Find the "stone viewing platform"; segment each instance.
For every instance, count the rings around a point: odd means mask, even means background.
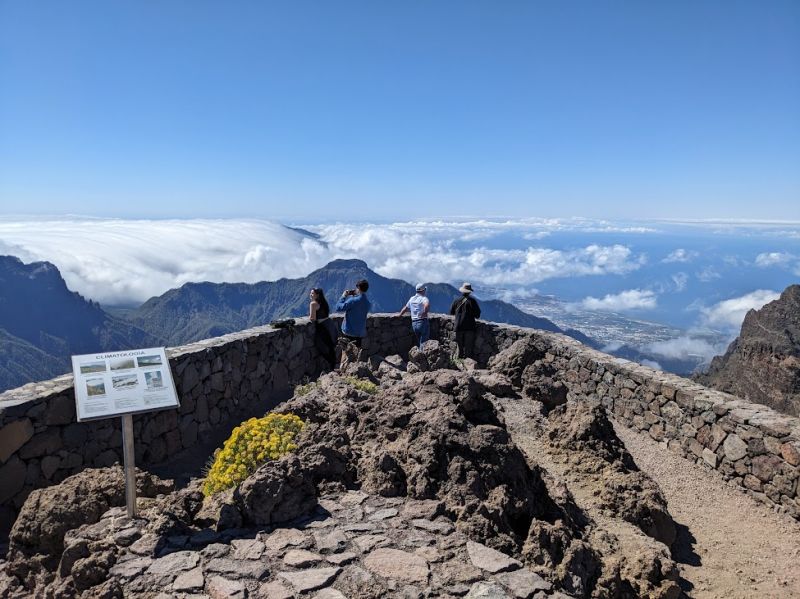
[[[15,519],[6,562],[0,560],[0,593],[16,599],[38,594],[70,598],[109,597],[293,597],[342,598],[415,597],[522,598],[622,596],[678,599],[682,589],[703,588],[705,575],[727,577],[726,551],[715,544],[718,530],[738,548],[765,527],[776,578],[746,582],[752,592],[800,591],[792,562],[798,506],[798,421],[688,381],[594,351],[563,335],[489,323],[479,325],[476,361],[452,358],[452,319],[438,316],[432,319],[432,339],[420,350],[414,347],[408,321],[389,314],[370,317],[366,346],[339,372],[320,374],[323,364],[314,347],[313,324],[301,319],[290,328],[262,327],[168,351],[181,401],[180,409],[135,417],[140,515],[131,521],[121,510],[124,498],[119,458],[120,433],[116,420],[76,424],[69,376],[7,392],[0,399],[0,423],[3,470],[18,476],[4,479],[6,515]],[[228,473],[204,480],[199,468],[236,424],[269,410],[269,421],[292,420],[300,424],[295,440],[275,460],[261,461],[232,481]],[[219,453],[238,468],[271,440],[242,433],[243,445]],[[711,587],[732,597],[741,580],[735,578]],[[691,571],[693,539],[707,566]],[[163,479],[167,464],[186,481]],[[657,466],[671,462],[672,478]],[[747,545],[747,561],[759,551]],[[720,490],[749,503],[741,505]]]
[[[714,470],[743,491],[778,510],[799,518],[798,475],[800,464],[800,420],[687,380],[596,351],[560,334],[481,321],[476,345],[479,364],[486,364],[491,357],[524,336],[536,339],[543,352],[542,361],[574,396],[597,396],[618,422],[647,434],[674,452]],[[244,415],[263,412],[288,396],[294,385],[317,377],[323,365],[314,346],[313,325],[301,318],[290,330],[259,327],[170,349],[168,355],[181,401],[180,409],[134,417],[137,465],[155,465],[192,447],[215,429],[229,429]],[[119,419],[76,423],[71,374],[0,393],[0,521],[7,527],[31,490],[51,485],[90,466],[106,466],[121,461],[121,433]],[[406,355],[413,342],[407,320],[393,315],[371,315],[364,350],[370,355]],[[452,340],[452,318],[437,315],[432,318],[432,339]]]

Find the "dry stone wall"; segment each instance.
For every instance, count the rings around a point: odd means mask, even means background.
[[[648,434],[667,448],[720,473],[727,481],[775,508],[800,518],[798,483],[800,476],[800,420],[678,377],[595,351],[568,337],[543,331],[481,322],[477,333],[476,358],[482,366],[494,355],[524,337],[534,337],[545,349],[542,360],[554,367],[574,398],[596,394],[620,423]],[[138,465],[155,465],[198,443],[215,428],[232,425],[244,413],[269,408],[299,382],[319,376],[322,364],[314,344],[314,326],[301,318],[293,329],[256,328],[168,350],[181,405],[179,409],[135,416],[134,421]],[[121,432],[118,418],[77,424],[71,374],[0,393],[0,529],[9,523],[32,489],[53,484],[89,466],[111,465],[121,459]],[[364,351],[367,355],[406,355],[413,343],[409,320],[392,315],[374,315],[369,319]],[[431,319],[431,338],[453,343],[453,319],[438,315]]]
[[[314,344],[314,325],[302,324],[291,329],[261,327],[167,350],[180,401],[180,408],[133,416],[137,465],[155,465],[195,445],[214,428],[228,426],[260,408],[266,410],[286,396],[293,386],[304,379],[319,376],[321,362]],[[90,466],[106,466],[121,461],[121,423],[119,418],[77,423],[71,374],[32,384],[0,394],[0,531],[9,526],[24,501],[33,489],[54,484]]]
[[[783,415],[763,405],[748,402],[734,396],[705,387],[690,380],[596,351],[564,335],[481,322],[477,344],[479,362],[485,364],[492,355],[508,347],[517,340],[529,335],[540,341],[546,351],[542,360],[557,370],[556,377],[566,384],[572,397],[597,396],[618,422],[648,435],[670,450],[707,468],[715,470],[727,481],[762,502],[800,520],[800,418]],[[448,337],[451,323],[442,323],[442,334]]]

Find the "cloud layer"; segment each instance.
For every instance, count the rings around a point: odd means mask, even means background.
[[[779,292],[761,289],[741,296],[719,302],[710,307],[700,309],[706,325],[738,332],[747,312],[752,309],[758,309],[767,303],[775,300],[780,296]]]
[[[140,301],[191,281],[238,281],[249,282],[295,275],[326,263],[328,251],[323,243],[279,224],[261,221],[190,220],[139,221],[67,219],[58,221],[9,223],[0,221],[0,238],[5,244],[3,251],[19,256],[25,261],[44,260],[52,262],[58,267],[70,288],[90,298],[111,304]]]
[[[585,298],[579,305],[584,309],[596,311],[623,312],[634,310],[645,310],[657,308],[657,295],[651,290],[631,289],[615,294],[608,294],[601,298],[589,297]]]
[[[631,233],[647,232],[649,228],[623,227],[581,219],[537,219],[506,221],[434,221],[381,224],[328,224],[303,227],[318,237],[273,222],[261,220],[136,220],[66,218],[46,220],[0,220],[0,252],[19,256],[23,261],[48,260],[60,269],[70,288],[106,304],[139,302],[190,281],[252,282],[304,275],[336,258],[361,258],[382,275],[404,279],[457,282],[467,280],[487,285],[530,285],[549,278],[600,275],[621,275],[640,268],[646,257],[634,253],[628,246],[591,244],[566,250],[544,247],[547,232],[565,230],[596,231],[636,229]],[[500,249],[485,242],[507,231],[530,238],[525,249]]]

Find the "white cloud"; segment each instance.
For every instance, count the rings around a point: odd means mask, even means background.
[[[689,277],[685,272],[679,272],[672,275],[671,278],[675,285],[676,291],[680,292],[686,289],[688,283]]]
[[[644,256],[634,254],[628,246],[590,244],[583,248],[564,250],[541,247],[529,247],[525,249],[501,249],[478,246],[464,247],[463,228],[474,233],[484,226],[484,221],[477,221],[465,227],[464,223],[420,222],[385,224],[329,224],[306,227],[317,233],[335,253],[363,258],[380,274],[408,280],[422,279],[436,281],[476,280],[485,285],[530,285],[551,278],[628,273],[639,268],[644,262]]]
[[[227,220],[129,220],[68,217],[59,219],[15,220],[0,218],[0,251],[18,256],[25,261],[48,260],[59,268],[71,289],[106,304],[142,301],[190,281],[233,282],[252,282],[302,276],[336,258],[361,258],[381,275],[412,280],[460,282],[464,280],[489,286],[531,285],[550,278],[624,274],[640,268],[646,258],[621,244],[607,246],[595,244],[565,250],[533,246],[522,249],[500,249],[486,246],[483,241],[508,232],[537,234],[547,230],[592,229],[598,222],[578,219],[536,219],[505,221],[423,221],[383,224],[330,224],[305,226],[320,239],[274,222],[249,219]]]
[[[792,269],[794,274],[800,276],[800,256],[787,252],[769,252],[758,254],[755,260],[756,265],[763,268],[775,267]]]
[[[654,342],[646,345],[643,349],[649,353],[671,359],[677,359],[702,358],[703,362],[709,361],[714,356],[724,352],[725,348],[724,344],[713,344],[706,339],[689,335],[684,335],[672,339]]]
[[[175,220],[145,221],[90,219],[66,219],[57,221],[0,222],[0,240],[22,248],[25,262],[32,259],[52,261],[60,270],[70,288],[90,298],[109,304],[143,300],[190,281],[229,281],[256,282],[304,273],[327,262],[329,254],[325,244],[276,223],[251,220]]]
[[[645,366],[658,370],[663,370],[662,366],[657,362],[652,360],[647,359],[643,359],[640,363]]]
[[[717,279],[720,279],[722,275],[716,270],[713,267],[709,266],[694,274],[700,282],[710,282]]]
[[[781,293],[770,290],[757,290],[745,295],[719,302],[710,307],[701,309],[705,322],[709,326],[714,326],[736,331],[740,328],[746,314],[750,309],[759,309],[767,303],[773,301],[779,297]]]
[[[664,263],[686,263],[691,261],[699,255],[696,251],[688,250],[682,248],[678,248],[670,253],[670,254],[661,261]]]
[[[623,311],[652,309],[657,306],[657,296],[653,291],[636,289],[630,289],[617,294],[607,294],[602,298],[588,297],[578,304],[583,308],[588,310],[605,311]]]

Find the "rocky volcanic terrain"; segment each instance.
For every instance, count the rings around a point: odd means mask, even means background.
[[[800,285],[792,285],[785,289],[780,298],[763,306],[760,310],[751,310],[746,316],[739,336],[729,347],[725,354],[714,358],[707,372],[695,378],[704,384],[791,415],[800,416]]]
[[[263,465],[239,487],[204,501],[198,480],[179,490],[151,475],[139,474],[140,517],[132,521],[124,516],[121,472],[117,469],[87,470],[53,487],[32,492],[12,531],[7,562],[0,564],[0,597],[248,597],[283,598],[463,597],[478,598],[639,597],[678,598],[678,568],[669,555],[677,531],[659,486],[639,470],[595,400],[571,397],[553,377],[535,340],[525,338],[494,358],[488,370],[478,370],[471,361],[456,365],[435,340],[412,352],[407,363],[398,356],[351,362],[343,372],[323,375],[307,393],[284,402],[277,411],[295,413],[307,422],[294,454]],[[359,389],[355,378],[376,382],[375,393]]]

